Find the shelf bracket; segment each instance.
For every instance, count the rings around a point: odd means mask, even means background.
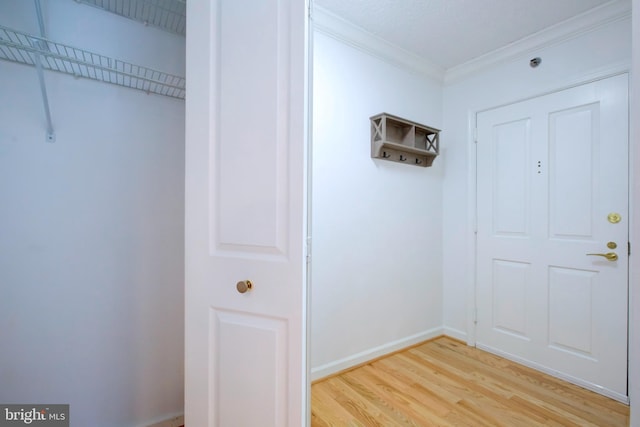
[[[47,93],[42,62],[41,53],[34,53],[35,62],[43,103],[47,125],[46,136],[46,141],[51,143],[55,142],[55,134],[53,128]],[[36,13],[41,37],[46,38],[44,23],[42,13],[40,0],[34,0],[35,2]],[[37,44],[40,49],[45,50],[49,50],[45,42],[38,40],[33,42]]]

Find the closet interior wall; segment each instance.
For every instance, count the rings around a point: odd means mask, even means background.
[[[184,101],[56,72],[44,72],[56,142],[45,142],[46,123],[35,67],[0,60],[0,74],[3,84],[0,107],[0,343],[0,402],[25,404],[48,403],[70,403],[71,424],[101,427],[150,425],[183,413],[183,297],[184,123]],[[46,34],[51,40],[184,77],[185,38],[72,0],[42,1]],[[35,35],[39,34],[34,2],[19,0],[0,1],[0,25]]]

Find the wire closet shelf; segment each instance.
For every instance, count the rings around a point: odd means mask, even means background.
[[[109,83],[165,96],[181,99],[185,99],[185,78],[116,59],[21,32],[0,25],[0,59],[35,66],[39,54],[43,68],[49,70]]]
[[[166,31],[184,36],[186,32],[186,0],[75,0],[76,2],[85,4],[100,8],[124,17],[138,21],[148,25],[156,27]]]

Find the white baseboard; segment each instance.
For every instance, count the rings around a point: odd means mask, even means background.
[[[629,404],[629,397],[619,393],[589,382],[555,370],[512,354],[503,351],[481,343],[476,343],[477,348],[497,355],[504,358],[539,371],[549,375],[579,386],[618,401],[625,404]]]
[[[445,326],[443,329],[443,334],[447,336],[461,341],[465,343],[467,343],[467,333],[464,331],[453,328],[447,327]]]
[[[184,425],[184,414],[179,414],[163,420],[161,421],[155,422],[146,426],[147,427],[179,427]]]
[[[311,368],[311,381],[314,381],[369,361],[430,339],[435,338],[444,334],[443,328],[438,327],[376,347],[364,351],[329,363],[321,366]]]

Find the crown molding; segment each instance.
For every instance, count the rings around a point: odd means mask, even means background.
[[[392,64],[418,73],[445,85],[449,85],[465,79],[471,75],[503,63],[515,60],[541,49],[546,48],[596,30],[606,25],[631,17],[631,0],[613,0],[604,4],[524,38],[464,63],[446,70],[419,56],[401,48],[367,31],[321,7],[314,5],[311,12],[311,21],[313,29],[336,39],[345,44]]]
[[[460,81],[473,74],[490,68],[498,64],[511,61],[522,56],[560,43],[596,30],[604,26],[620,20],[631,19],[631,2],[627,0],[614,0],[594,8],[574,17],[547,28],[529,36],[457,66],[447,69],[444,78],[445,85],[449,85]]]
[[[418,73],[434,80],[440,83],[444,83],[445,70],[419,56],[401,48],[365,30],[319,6],[314,5],[311,14],[311,21],[313,29],[338,40],[348,45],[387,62]]]

